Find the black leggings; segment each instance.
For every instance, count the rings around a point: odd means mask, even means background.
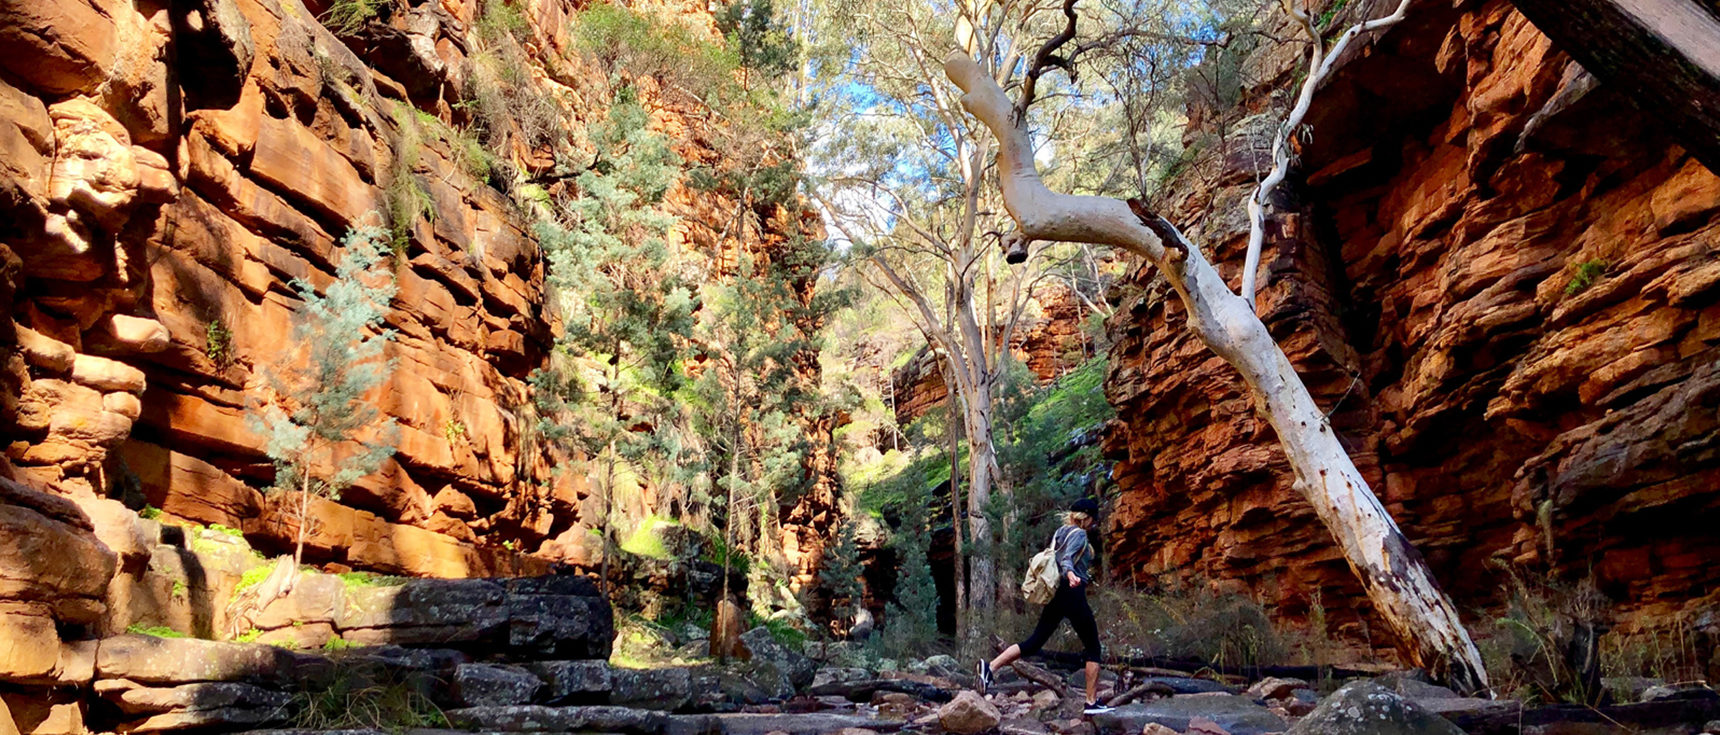
[[[1063,579],[1051,600],[1043,609],[1035,629],[1027,639],[1019,644],[1021,655],[1030,656],[1040,651],[1064,619],[1068,620],[1082,642],[1084,661],[1096,663],[1100,661],[1100,644],[1094,615],[1088,603],[1085,586],[1073,589]]]

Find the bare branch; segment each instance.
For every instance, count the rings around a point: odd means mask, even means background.
[[[1292,0],[1283,0],[1284,8],[1302,27],[1311,39],[1312,49],[1309,59],[1309,73],[1302,85],[1295,106],[1279,129],[1273,143],[1273,169],[1259,184],[1246,206],[1251,228],[1239,294],[1252,309],[1256,308],[1257,273],[1265,236],[1265,211],[1269,200],[1288,174],[1290,159],[1290,144],[1311,106],[1315,92],[1330,74],[1342,53],[1353,39],[1363,33],[1390,27],[1403,19],[1412,0],[1402,0],[1391,15],[1351,25],[1327,55],[1319,30],[1309,14],[1295,9]]]

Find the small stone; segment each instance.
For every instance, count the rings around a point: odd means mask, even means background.
[[[971,690],[964,690],[938,710],[938,722],[944,730],[961,735],[970,735],[994,728],[1001,722],[1002,716],[996,706]]]
[[[1177,731],[1158,723],[1146,723],[1141,731],[1141,735],[1179,735]]]
[[[1247,695],[1260,699],[1280,699],[1290,696],[1291,692],[1300,689],[1310,689],[1309,683],[1301,679],[1289,678],[1269,677],[1251,685],[1246,691]]]
[[[1231,735],[1229,731],[1211,719],[1196,716],[1191,718],[1185,735]]]

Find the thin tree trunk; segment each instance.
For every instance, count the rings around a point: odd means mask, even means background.
[[[953,387],[946,394],[948,417],[946,433],[949,470],[950,509],[953,538],[953,571],[955,598],[955,632],[957,641],[964,640],[967,597],[966,570],[961,525],[961,491],[958,468],[959,455],[958,410],[956,397]]]
[[[1323,413],[1250,303],[1228,290],[1218,272],[1167,222],[1118,199],[1058,194],[1047,189],[1036,171],[1026,131],[1015,122],[1010,102],[994,81],[968,57],[957,52],[944,63],[947,76],[964,90],[963,106],[999,138],[999,176],[1005,204],[1024,237],[1041,240],[1082,242],[1119,247],[1144,256],[1159,268],[1187,307],[1189,329],[1205,344],[1238,370],[1260,408],[1274,427],[1296,476],[1295,486],[1314,507],[1383,618],[1394,628],[1410,662],[1470,693],[1486,690],[1487,677],[1478,652],[1420,554],[1409,544],[1348,456]]]

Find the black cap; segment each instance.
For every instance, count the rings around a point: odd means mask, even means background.
[[[1094,499],[1085,497],[1074,502],[1070,507],[1070,511],[1074,512],[1083,513],[1089,516],[1097,517],[1099,512],[1099,505]]]

